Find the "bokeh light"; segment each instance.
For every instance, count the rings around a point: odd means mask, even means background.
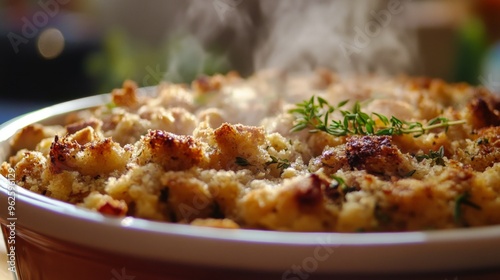
[[[37,49],[40,55],[46,59],[53,59],[57,57],[62,53],[64,49],[65,41],[64,37],[60,30],[53,28],[49,28],[42,31],[39,36],[37,42]]]

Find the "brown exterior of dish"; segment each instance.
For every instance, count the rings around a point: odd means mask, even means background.
[[[126,256],[77,245],[39,234],[22,227],[16,226],[16,264],[19,280],[39,280],[43,279],[56,280],[87,280],[91,279],[132,280],[185,280],[189,279],[198,280],[208,279],[221,280],[227,279],[250,280],[260,279],[265,280],[287,279],[291,280],[316,279],[320,280],[333,279],[384,279],[388,280],[403,279],[413,280],[420,279],[438,280],[447,279],[483,280],[498,279],[500,273],[496,271],[480,271],[461,273],[447,272],[434,274],[398,275],[329,275],[272,273],[212,268],[154,261]],[[9,232],[5,220],[0,219],[3,236],[7,236]]]
[[[43,279],[56,280],[87,280],[91,279],[136,280],[146,279],[150,280],[171,279],[281,279],[281,275],[273,274],[267,274],[211,268],[198,267],[153,261],[126,256],[85,247],[42,235],[16,225],[16,264],[19,280],[39,280]],[[9,231],[4,220],[1,220],[2,234],[7,237]]]

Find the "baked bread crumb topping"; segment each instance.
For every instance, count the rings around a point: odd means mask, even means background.
[[[190,86],[166,83],[159,85],[155,96],[146,95],[132,81],[126,81],[121,89],[113,90],[110,104],[69,114],[65,124],[53,126],[34,124],[21,129],[11,140],[12,156],[0,165],[0,174],[7,176],[9,168],[15,170],[15,181],[19,186],[46,196],[114,216],[129,216],[160,221],[226,228],[243,228],[290,231],[361,232],[384,231],[409,231],[468,227],[500,224],[500,99],[485,89],[464,84],[449,84],[437,79],[371,76],[342,76],[321,69],[317,74],[291,76],[273,72],[262,72],[248,78],[241,78],[235,73],[198,78]],[[390,126],[378,116],[394,117],[405,125],[418,123],[424,126],[435,118],[440,122],[420,135],[401,133],[376,133]],[[308,107],[307,116],[314,120],[296,129],[306,115],[296,113],[313,95],[326,103],[343,105],[326,113],[322,107]],[[345,133],[334,133],[324,127],[337,120]],[[361,132],[353,129],[357,124],[361,125]],[[342,121],[352,115],[351,122]]]

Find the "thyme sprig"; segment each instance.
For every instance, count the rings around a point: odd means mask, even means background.
[[[360,135],[392,135],[413,134],[416,138],[434,129],[443,128],[447,131],[450,126],[464,124],[464,120],[451,121],[444,117],[437,117],[431,120],[425,125],[419,122],[410,122],[401,120],[393,116],[389,118],[381,114],[375,112],[369,115],[361,110],[361,104],[356,102],[351,110],[342,109],[350,100],[343,101],[334,106],[330,105],[325,99],[318,96],[312,96],[311,98],[295,105],[297,107],[288,111],[296,117],[294,126],[292,128],[292,132],[296,132],[308,128],[311,133],[322,131],[335,136]],[[330,120],[331,114],[336,111],[342,113],[342,119],[338,120]]]

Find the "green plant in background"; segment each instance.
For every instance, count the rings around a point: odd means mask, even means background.
[[[111,30],[105,37],[102,50],[88,58],[87,65],[87,72],[99,80],[99,92],[108,92],[122,84],[125,79],[135,80],[140,86],[150,86],[155,85],[162,81],[169,81],[177,83],[188,83],[201,74],[211,75],[218,73],[225,73],[231,69],[227,57],[216,50],[204,50],[197,40],[188,35],[180,34],[167,38],[163,44],[152,46],[139,41],[135,41],[129,38],[120,30]]]
[[[454,71],[454,81],[465,82],[476,85],[480,82],[479,78],[481,74],[481,70],[484,60],[484,56],[488,48],[487,43],[487,34],[483,22],[477,18],[472,18],[465,22],[457,32],[457,50]]]
[[[231,68],[228,60],[226,56],[216,49],[208,50],[209,51],[204,50],[198,41],[193,37],[185,35],[181,35],[177,36],[174,36],[167,44],[166,80],[174,82],[190,82],[201,74],[210,75],[218,73],[227,73]]]

